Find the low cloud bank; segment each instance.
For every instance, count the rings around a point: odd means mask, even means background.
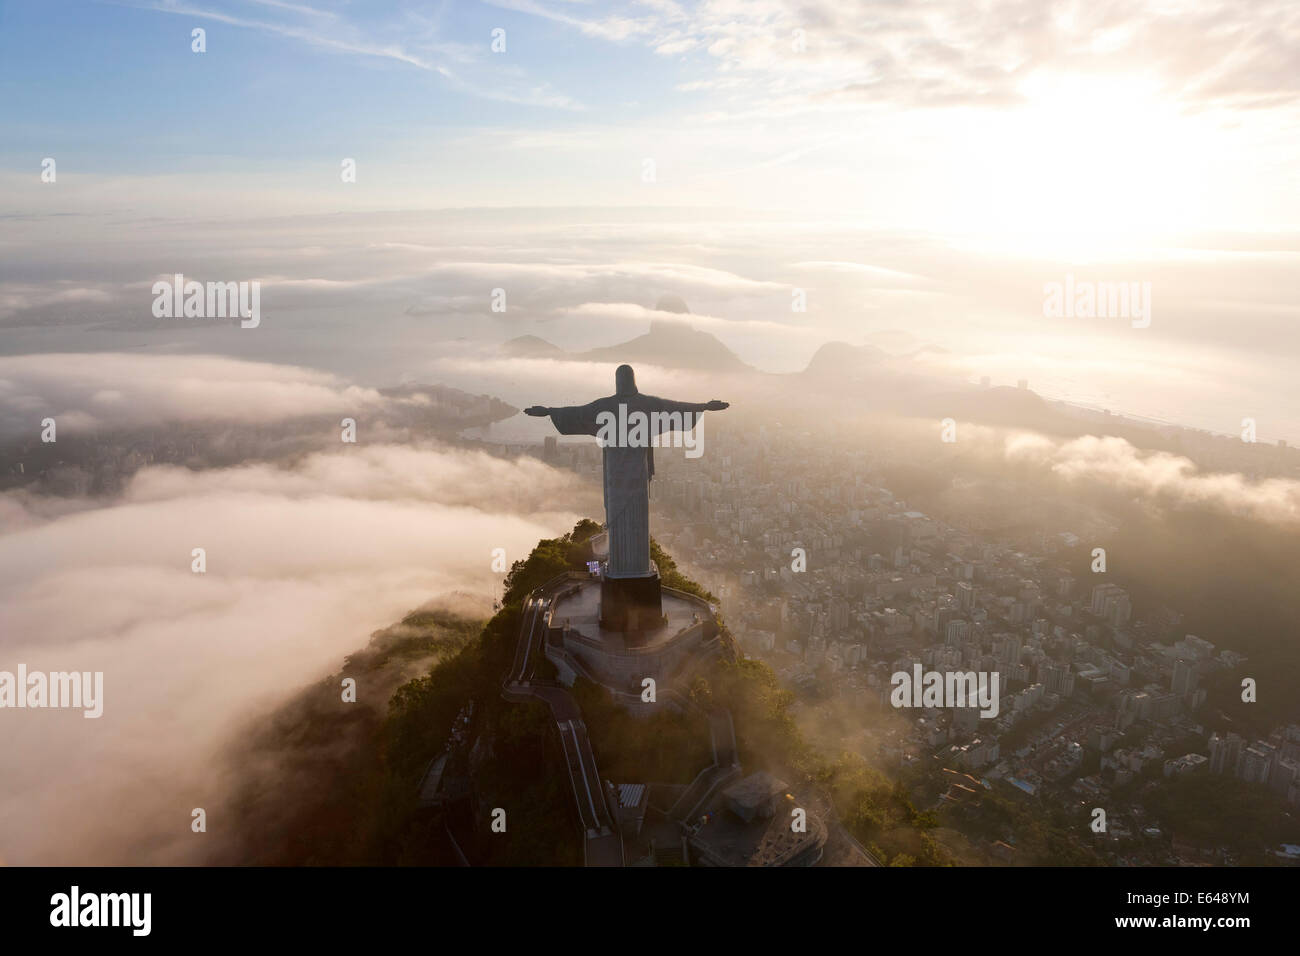
[[[26,517],[0,533],[0,670],[103,671],[104,714],[87,720],[79,710],[2,710],[6,770],[0,777],[0,860],[13,864],[163,864],[193,862],[204,852],[204,835],[190,832],[191,810],[221,805],[214,755],[236,726],[338,667],[344,655],[365,645],[368,635],[437,595],[459,591],[488,596],[499,591],[501,576],[491,571],[491,549],[501,547],[510,561],[526,556],[537,540],[570,529],[580,514],[554,507],[575,505],[571,476],[537,462],[504,460],[480,453],[432,448],[350,447],[283,467],[261,464],[196,472],[178,468],[146,468],[108,505],[62,503],[57,509],[14,493],[0,497],[0,506]],[[192,549],[206,551],[206,574],[191,571]],[[224,824],[216,813],[208,818],[209,837]]]
[[[167,355],[116,353],[0,356],[0,438],[23,432],[39,435],[42,418],[55,418],[59,433],[80,432],[92,429],[149,426],[172,422],[220,421],[245,424],[265,424],[304,416],[336,413],[352,415],[381,406],[384,400],[377,391],[352,385],[335,375],[297,366],[245,361],[209,355]]]
[[[1173,500],[1181,504],[1209,506],[1262,521],[1300,523],[1300,482],[1286,479],[1253,480],[1239,473],[1205,472],[1185,457],[1159,451],[1145,452],[1122,438],[1089,436],[1061,442],[1037,434],[1019,433],[1005,438],[1005,457],[1012,462],[1038,462],[1066,479],[1099,481],[1128,492]]]

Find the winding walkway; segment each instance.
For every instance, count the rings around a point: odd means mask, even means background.
[[[547,704],[557,727],[568,771],[570,785],[584,833],[584,863],[588,866],[624,866],[621,834],[611,811],[579,707],[569,691],[555,682],[536,679],[533,674],[544,640],[546,608],[555,591],[571,579],[564,574],[529,593],[524,602],[521,628],[510,673],[503,684],[503,698],[512,702],[539,700]]]

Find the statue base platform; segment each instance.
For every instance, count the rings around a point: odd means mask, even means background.
[[[671,702],[686,693],[694,672],[725,651],[714,609],[702,598],[663,586],[659,577],[597,580],[576,574],[550,592],[545,620],[545,655],[555,666],[559,682],[571,687],[579,677],[595,682],[613,693],[615,701],[636,715],[648,716],[657,710],[643,698],[646,677],[655,680],[660,701]],[[645,627],[635,630],[606,627],[603,617],[606,610],[621,611],[624,618],[639,618]],[[649,606],[652,594],[658,594],[659,607]]]
[[[628,633],[652,630],[663,626],[663,613],[660,578],[656,568],[651,575],[632,578],[601,578],[599,623],[603,629]]]

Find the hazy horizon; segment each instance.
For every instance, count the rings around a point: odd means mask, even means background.
[[[1252,417],[1261,439],[1300,442],[1300,407],[1288,386],[1300,372],[1300,286],[1300,59],[1285,3],[1144,5],[1113,9],[1054,2],[1025,15],[1008,3],[973,21],[942,5],[921,16],[905,7],[864,7],[862,18],[836,4],[634,2],[614,5],[522,1],[450,6],[301,4],[241,3],[6,4],[0,34],[8,134],[0,148],[0,352],[172,349],[298,364],[377,384],[437,374],[437,358],[532,333],[569,349],[615,344],[645,330],[648,310],[663,293],[682,294],[704,328],[755,367],[793,372],[825,341],[941,347],[924,359],[933,371],[1006,385],[1024,378],[1043,395],[1234,435]],[[149,285],[178,271],[200,281],[262,281],[265,323],[236,337],[153,320]],[[1046,318],[1043,287],[1070,276],[1082,282],[1150,282],[1150,327],[1135,328],[1124,318]],[[508,311],[491,311],[492,289],[506,290]],[[191,51],[191,29],[206,29],[204,53]],[[43,159],[56,161],[57,181],[42,182]],[[27,76],[42,77],[28,95],[15,95]]]

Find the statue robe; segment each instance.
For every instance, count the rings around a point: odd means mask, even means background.
[[[654,473],[653,447],[621,447],[611,444],[603,448],[603,486],[607,528],[609,533],[609,556],[606,575],[613,578],[643,577],[651,575],[649,536],[648,484]],[[648,440],[675,429],[663,427],[651,417],[654,413],[680,414],[684,431],[694,429],[705,409],[705,403],[690,403],[668,400],[637,392],[605,397],[584,405],[549,409],[551,419],[559,434],[596,436],[600,430],[599,414],[609,412],[618,422],[620,405],[626,405],[625,418],[638,411],[646,415]]]

